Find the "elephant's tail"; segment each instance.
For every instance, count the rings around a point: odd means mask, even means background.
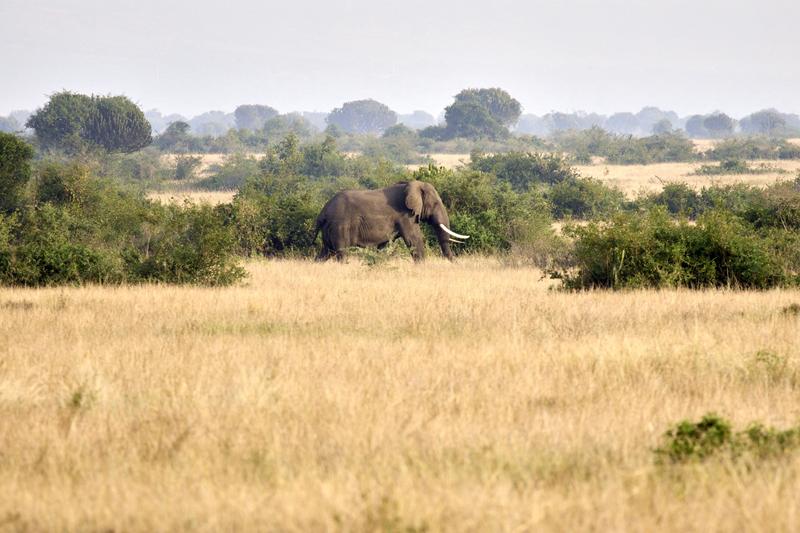
[[[322,212],[316,219],[315,225],[312,236],[312,241],[315,241],[318,235],[324,226],[325,220],[324,215]]]

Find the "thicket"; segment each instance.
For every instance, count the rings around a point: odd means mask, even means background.
[[[143,282],[190,283],[214,285],[225,285],[240,279],[245,273],[236,263],[234,235],[214,208],[207,206],[183,205],[161,205],[147,200],[144,195],[97,177],[90,166],[76,161],[67,163],[45,160],[36,165],[26,191],[6,214],[0,214],[0,284],[33,286],[60,284]]]
[[[755,160],[759,159],[776,160],[800,159],[800,146],[782,139],[759,136],[726,139],[716,144],[713,148],[704,154],[707,159],[718,161],[735,160]]]
[[[564,232],[575,241],[570,268],[554,271],[552,275],[562,279],[567,289],[609,288],[613,289],[686,287],[691,288],[716,287],[763,289],[797,283],[800,270],[798,255],[792,248],[797,242],[797,232],[772,225],[759,227],[726,210],[708,210],[698,217],[695,224],[673,219],[664,208],[656,207],[642,213],[632,212],[617,214],[609,222],[567,227]]]
[[[580,164],[590,164],[593,157],[602,157],[610,164],[647,164],[661,162],[691,161],[699,158],[690,139],[676,132],[666,132],[646,137],[639,137],[611,133],[599,127],[593,127],[586,130],[561,132],[553,137],[553,142],[558,150],[568,153]]]
[[[547,201],[552,216],[557,219],[568,218],[590,219],[610,216],[621,209],[625,202],[624,194],[620,191],[610,187],[597,180],[580,175],[563,156],[556,154],[548,154],[513,152],[489,155],[472,152],[470,168],[495,175],[498,181],[508,183],[517,193],[537,189]]]

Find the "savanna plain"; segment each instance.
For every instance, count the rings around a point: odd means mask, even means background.
[[[246,262],[250,277],[237,287],[219,288],[159,286],[0,289],[0,531],[796,531],[800,523],[800,455],[791,453],[767,460],[725,460],[660,465],[653,452],[674,422],[716,412],[741,427],[755,420],[781,427],[796,425],[800,416],[800,317],[785,310],[800,302],[800,291],[671,290],[569,293],[557,290],[538,270],[493,259],[465,257],[452,264],[435,258],[418,265],[399,259],[370,266],[353,257],[347,264],[284,260]]]

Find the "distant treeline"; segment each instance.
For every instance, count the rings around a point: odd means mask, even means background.
[[[620,112],[609,115],[586,112],[553,112],[540,116],[522,113],[522,104],[501,88],[469,89],[463,90],[454,97],[454,102],[443,110],[439,119],[424,111],[418,110],[408,114],[399,114],[384,104],[371,99],[351,101],[329,112],[291,112],[282,114],[276,109],[266,104],[242,104],[232,112],[213,110],[190,118],[177,114],[166,114],[154,109],[143,113],[155,135],[163,134],[173,124],[181,124],[184,131],[195,137],[221,138],[233,130],[258,133],[265,129],[275,130],[281,122],[296,124],[295,129],[315,133],[324,132],[331,133],[379,135],[399,124],[418,132],[423,137],[438,140],[450,140],[458,138],[499,140],[513,134],[549,137],[565,132],[600,128],[611,133],[641,137],[674,132],[680,132],[692,138],[725,138],[739,134],[784,137],[800,135],[800,115],[781,112],[775,109],[759,110],[738,119],[720,111],[702,115],[679,116],[676,112],[649,106],[637,112]],[[25,111],[15,111],[6,117],[0,116],[0,132],[15,132],[24,130],[32,113]]]

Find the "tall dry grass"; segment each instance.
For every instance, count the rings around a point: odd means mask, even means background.
[[[222,289],[140,286],[0,290],[0,529],[15,531],[380,531],[793,531],[800,525],[800,457],[750,465],[720,462],[683,467],[656,467],[651,451],[668,425],[715,410],[742,425],[754,419],[785,426],[800,419],[800,319],[781,310],[800,299],[800,292],[663,291],[566,293],[551,291],[536,269],[506,267],[496,261],[473,259],[451,264],[435,260],[416,266],[398,261],[370,269],[353,260],[347,265],[284,261],[249,263],[251,277],[244,286]]]

